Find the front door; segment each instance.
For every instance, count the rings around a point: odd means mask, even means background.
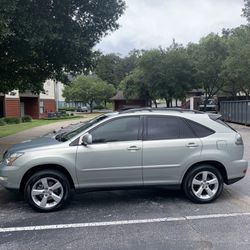
[[[80,187],[107,187],[128,186],[143,185],[142,176],[142,142],[140,136],[140,125],[141,121],[139,116],[133,116],[129,117],[125,117],[112,119],[89,131],[93,139],[93,143],[86,146],[82,145],[78,145],[76,163],[77,175]]]
[[[145,126],[146,128],[144,133],[143,148],[143,174],[144,184],[148,185],[153,184],[151,185],[179,184],[180,180],[185,169],[191,162],[198,162],[200,157],[202,146],[201,140],[198,138],[182,118],[171,116],[157,116],[149,116],[145,118]]]
[[[21,117],[24,117],[25,115],[25,107],[24,102],[20,102],[21,113]]]

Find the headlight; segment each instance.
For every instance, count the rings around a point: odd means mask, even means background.
[[[11,154],[7,156],[4,160],[4,164],[8,166],[12,166],[15,161],[25,153],[22,152],[18,152]]]

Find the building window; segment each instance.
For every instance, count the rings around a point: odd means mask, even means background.
[[[40,114],[43,114],[45,110],[44,109],[44,101],[40,101]]]

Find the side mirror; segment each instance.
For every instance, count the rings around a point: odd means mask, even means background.
[[[89,145],[87,144],[92,144],[92,135],[88,133],[87,133],[84,135],[83,136],[81,140],[81,144],[85,146]]]

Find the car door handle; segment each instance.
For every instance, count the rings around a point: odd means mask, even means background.
[[[140,150],[140,147],[135,146],[131,146],[127,148],[127,150],[132,151],[136,151]]]
[[[194,148],[199,146],[197,143],[191,142],[185,145],[187,146],[185,147]]]

